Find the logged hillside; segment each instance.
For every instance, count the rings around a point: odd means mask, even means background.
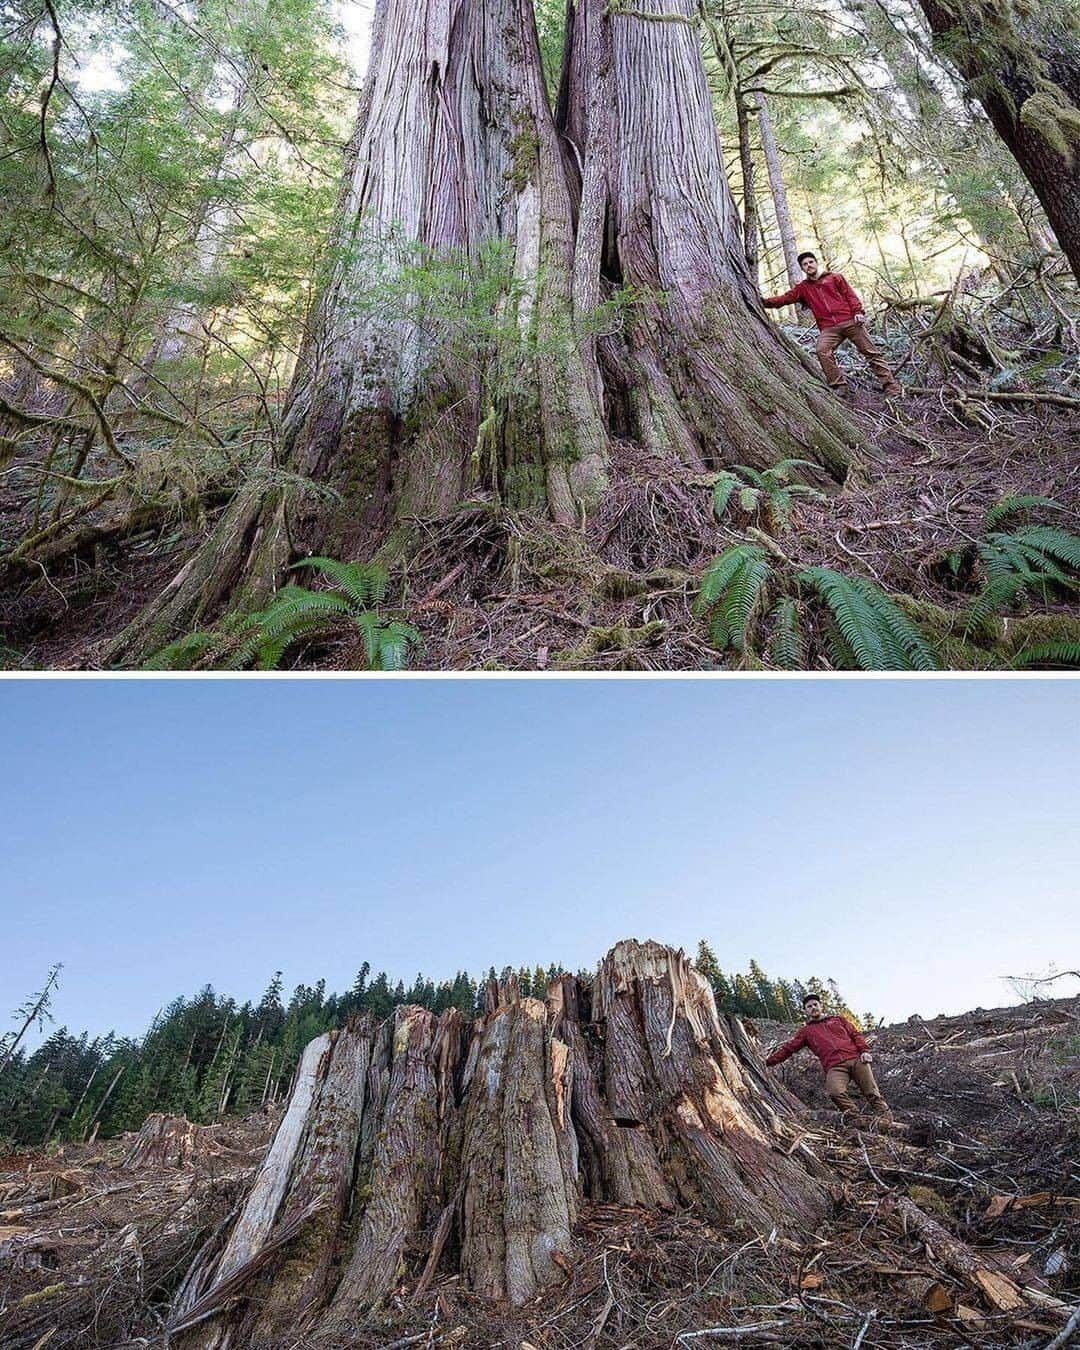
[[[0,1176],[0,1338],[12,1348],[134,1345],[320,1347],[673,1347],[715,1343],[898,1349],[1064,1345],[1078,1324],[1080,999],[1062,999],[882,1028],[873,1035],[879,1081],[899,1117],[895,1129],[843,1128],[821,1102],[819,1076],[799,1060],[767,1074],[761,1054],[791,1028],[713,1014],[706,985],[670,949],[624,942],[606,957],[593,980],[560,977],[545,1002],[494,989],[487,1014],[468,1027],[459,1016],[399,1008],[380,1052],[378,1026],[364,1018],[309,1058],[314,1080],[299,1074],[287,1107],[261,1111],[246,1121],[198,1128],[157,1116],[128,1138],[9,1157]],[[631,1177],[649,1176],[669,1194],[618,1193]],[[339,1089],[351,1074],[356,1117],[342,1116]],[[524,1236],[524,1265],[506,1258]],[[633,1085],[649,1087],[632,1110]],[[360,1169],[352,1174],[353,1129]]]

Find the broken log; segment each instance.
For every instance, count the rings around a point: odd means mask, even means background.
[[[906,1196],[896,1196],[896,1208],[907,1230],[915,1232],[933,1251],[942,1264],[978,1292],[1000,1313],[1014,1313],[1032,1306],[1064,1314],[1068,1312],[1067,1306],[1056,1299],[1037,1290],[1019,1285],[996,1265],[992,1256],[978,1251],[954,1236],[940,1223],[928,1215]]]

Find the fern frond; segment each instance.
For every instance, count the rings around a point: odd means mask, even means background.
[[[987,510],[985,518],[985,529],[989,531],[994,529],[1010,516],[1022,512],[1040,508],[1058,510],[1064,509],[1051,498],[1034,494],[1010,494],[1000,499]]]
[[[365,666],[369,669],[376,669],[379,656],[380,641],[383,628],[381,617],[375,611],[367,611],[355,616],[355,623],[364,639],[365,653]]]
[[[742,465],[737,465],[735,468],[737,473],[742,477],[744,481],[762,490],[767,486],[765,477],[763,473],[750,466]]]
[[[1030,550],[1037,556],[1054,560],[1074,571],[1080,571],[1080,537],[1060,528],[1042,525],[1031,525],[1013,532],[1012,538],[1016,540],[1026,549]]]
[[[999,575],[990,580],[968,608],[963,634],[964,638],[994,639],[994,620],[1001,614],[1013,607],[1025,590],[1025,578],[1012,571],[1004,575]]]
[[[748,554],[761,554],[762,550],[757,546],[746,544],[736,544],[727,549],[710,563],[702,575],[694,605],[694,612],[699,615],[704,614],[723,597],[733,577],[746,560]]]
[[[216,632],[198,631],[186,635],[168,644],[152,655],[142,664],[141,669],[149,671],[184,670],[193,669],[198,659],[220,644],[221,639]]]
[[[388,574],[380,564],[354,562],[344,563],[336,559],[319,556],[311,556],[294,565],[294,569],[310,566],[325,576],[341,591],[351,599],[357,607],[362,609],[371,603],[380,604],[385,598],[388,582]]]
[[[394,621],[382,629],[379,639],[377,668],[386,671],[397,671],[403,669],[407,663],[410,647],[419,646],[421,639],[418,630],[410,624],[400,621]]]
[[[792,597],[784,596],[772,610],[772,629],[768,651],[771,662],[779,668],[785,670],[804,669],[806,665],[806,654],[798,602]]]
[[[282,588],[263,612],[257,618],[264,637],[271,640],[294,630],[309,629],[312,625],[330,627],[343,617],[350,614],[352,606],[348,597],[336,592],[318,592],[291,585]]]
[[[722,601],[722,610],[732,646],[741,652],[744,648],[747,630],[752,615],[763,595],[766,583],[771,573],[771,568],[762,550],[758,550],[758,556],[747,559],[734,577]]]
[[[734,491],[739,485],[739,481],[736,475],[729,471],[723,471],[718,476],[713,489],[713,511],[718,520],[726,509]]]
[[[866,670],[933,670],[941,668],[936,652],[923,633],[880,588],[863,578],[848,576],[825,567],[810,567],[799,574],[799,581],[811,587],[826,604],[857,667]]]
[[[1038,645],[1017,654],[1010,663],[1011,669],[1022,669],[1036,666],[1060,669],[1080,669],[1080,642],[1057,642]]]
[[[771,574],[771,566],[763,549],[756,545],[737,544],[728,549],[710,564],[703,576],[695,606],[695,613],[710,613],[710,637],[714,644],[722,649],[730,646],[743,651],[748,624]]]
[[[778,461],[765,472],[764,479],[779,483],[786,483],[791,477],[794,469],[804,467],[820,472],[820,466],[806,460],[798,458],[785,458]]]

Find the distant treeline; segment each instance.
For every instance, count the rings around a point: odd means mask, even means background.
[[[42,1146],[51,1140],[82,1140],[137,1129],[152,1111],[180,1114],[201,1123],[255,1111],[285,1095],[302,1048],[315,1036],[341,1025],[354,1013],[369,1012],[382,1019],[400,1004],[418,1004],[437,1013],[453,1007],[470,1016],[482,1014],[487,980],[516,978],[522,994],[542,996],[562,966],[492,970],[480,981],[461,971],[451,980],[437,983],[419,974],[409,987],[380,971],[373,977],[366,961],[348,992],[328,995],[323,980],[312,986],[299,984],[286,1001],[280,972],[275,974],[257,1005],[222,996],[208,985],[192,998],[177,997],[156,1018],[143,1038],[73,1036],[65,1026],[55,1031],[30,1055],[14,1044],[16,1031],[0,1041],[0,1145]],[[821,992],[830,1008],[847,1011],[834,981],[771,979],[754,960],[745,974],[722,971],[709,944],[700,942],[695,965],[711,984],[720,1011],[781,1021],[797,1021],[806,991]],[[40,999],[39,1020],[49,1017],[49,987]]]

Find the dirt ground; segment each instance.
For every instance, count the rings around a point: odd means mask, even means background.
[[[426,1346],[521,1350],[643,1350],[716,1344],[777,1345],[817,1350],[944,1350],[948,1347],[1059,1347],[1080,1318],[1080,1196],[1080,997],[898,1024],[872,1033],[879,1082],[896,1114],[896,1128],[882,1132],[869,1117],[844,1126],[822,1096],[820,1071],[806,1054],[777,1070],[807,1106],[801,1138],[833,1166],[832,1215],[800,1241],[709,1225],[691,1213],[663,1214],[585,1203],[563,1286],[514,1312],[470,1294],[455,1276],[443,1276],[418,1298],[408,1271],[388,1304],[333,1341],[299,1333],[273,1350]],[[194,1132],[182,1157],[152,1158],[127,1167],[133,1137],[0,1158],[0,1342],[6,1349],[165,1346],[169,1301],[196,1252],[231,1215],[273,1130],[274,1117],[263,1115]],[[950,1239],[960,1239],[976,1257],[976,1277],[960,1274],[945,1250]],[[764,1052],[792,1032],[791,1026],[752,1026]],[[911,1204],[939,1228],[937,1237],[912,1226]],[[1017,1292],[1013,1308],[1002,1308],[1000,1277]]]

